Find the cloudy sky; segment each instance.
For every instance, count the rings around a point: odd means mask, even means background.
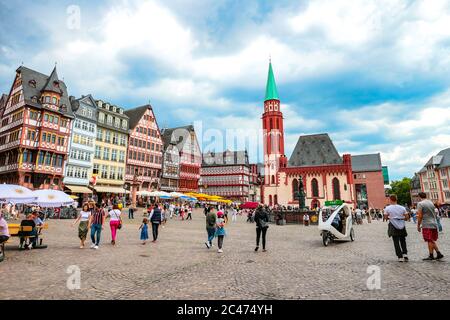
[[[260,129],[269,55],[272,59],[285,119],[287,152],[289,157],[299,135],[329,132],[340,154],[381,153],[383,163],[389,166],[391,177],[395,179],[412,175],[434,154],[450,145],[450,1],[370,0],[265,1],[183,0],[161,1],[105,0],[95,1],[52,1],[0,0],[0,91],[9,92],[15,69],[22,64],[44,73],[50,73],[56,61],[59,75],[67,83],[70,95],[79,96],[90,93],[95,97],[128,108],[152,102],[160,127],[186,125],[201,120],[203,129]],[[253,161],[258,159],[258,151],[250,150]]]

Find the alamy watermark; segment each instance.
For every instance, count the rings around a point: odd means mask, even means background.
[[[66,285],[68,289],[72,291],[75,290],[80,290],[81,288],[81,271],[78,265],[72,265],[67,268],[66,273],[70,275],[69,276],[66,282]]]
[[[380,290],[381,288],[381,268],[375,265],[371,265],[367,267],[367,274],[369,274],[369,277],[367,278],[366,285],[369,290]]]
[[[81,27],[81,8],[77,5],[72,5],[68,6],[66,11],[67,15],[67,20],[66,24],[68,29],[71,30],[79,30]]]

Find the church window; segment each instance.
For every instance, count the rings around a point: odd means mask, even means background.
[[[315,197],[319,197],[319,192],[318,183],[317,179],[313,178],[315,179],[312,179],[311,184],[312,196]]]
[[[294,201],[299,199],[298,194],[299,188],[299,184],[297,179],[294,179],[292,183],[292,187],[293,197]]]
[[[340,187],[340,183],[338,178],[334,178],[332,181],[333,193],[333,200],[341,200]]]

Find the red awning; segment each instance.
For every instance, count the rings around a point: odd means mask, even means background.
[[[247,202],[240,206],[241,209],[256,209],[259,205],[259,203],[257,202]]]

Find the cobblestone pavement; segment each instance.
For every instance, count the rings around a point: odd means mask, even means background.
[[[109,226],[103,232],[102,244],[99,250],[79,249],[76,227],[71,227],[71,221],[50,221],[45,240],[49,247],[42,250],[16,251],[17,238],[7,246],[6,260],[0,264],[0,299],[412,299],[450,299],[450,256],[449,219],[444,219],[444,233],[440,234],[439,244],[446,258],[440,262],[421,262],[428,252],[413,223],[408,223],[409,264],[396,262],[392,241],[387,236],[387,225],[379,221],[356,227],[356,242],[334,243],[327,247],[323,246],[316,226],[305,227],[296,225],[280,226],[271,225],[268,231],[268,252],[254,252],[255,224],[246,224],[244,216],[236,223],[229,223],[223,254],[218,254],[215,249],[208,250],[204,244],[206,236],[204,217],[200,211],[194,213],[194,221],[170,220],[164,229],[160,230],[159,243],[140,244],[138,229],[141,217],[133,221],[126,220],[123,229],[119,231],[117,247],[112,247]],[[78,265],[81,271],[81,290],[69,290],[66,285],[69,275],[66,271],[70,265]],[[367,268],[372,265],[380,266],[381,275],[381,290],[369,290],[366,284],[368,277]]]

